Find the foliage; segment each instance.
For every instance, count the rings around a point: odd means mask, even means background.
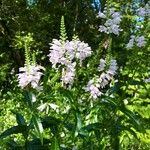
[[[148,15],[139,16],[139,8],[144,8],[149,2],[145,0],[141,1],[136,0],[130,1],[102,1],[90,0],[77,1],[39,0],[28,1],[26,0],[2,0],[0,11],[0,32],[1,36],[0,63],[0,102],[1,106],[0,113],[0,149],[37,149],[68,150],[85,149],[89,150],[106,149],[112,149],[116,150],[123,149],[146,150],[150,149],[150,127],[149,123],[150,113],[149,101],[150,97],[150,85],[144,81],[149,77],[150,62],[149,61],[150,50],[149,43],[149,29],[150,24]],[[59,58],[58,62],[54,66],[52,59],[56,61],[57,57],[49,54],[58,50],[63,52],[63,57]],[[28,78],[24,86],[18,82],[24,74]],[[108,28],[107,33],[98,31],[99,25],[104,25]],[[120,11],[119,23],[113,18]],[[116,28],[108,29],[115,25],[120,25],[119,32]],[[71,51],[75,50],[73,57],[65,51]],[[109,20],[117,22],[115,23],[104,24]],[[71,85],[69,79],[65,76],[68,73],[71,77]],[[132,35],[136,37],[132,46]],[[79,54],[85,56],[81,61]],[[144,35],[144,41],[138,39]],[[102,12],[98,18],[98,11]],[[50,41],[50,52],[48,45]],[[92,87],[95,90],[93,95]],[[115,9],[111,13],[111,8]]]

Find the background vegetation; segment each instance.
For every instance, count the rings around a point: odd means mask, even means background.
[[[57,150],[61,149],[68,150],[86,150],[111,149],[117,150],[121,149],[125,150],[129,149],[138,150],[150,150],[150,85],[143,80],[148,77],[148,73],[150,70],[150,49],[149,45],[150,29],[150,24],[149,17],[139,18],[135,15],[138,8],[148,3],[148,0],[130,0],[126,1],[112,0],[58,0],[0,0],[0,86],[0,142],[0,149],[28,149],[39,150],[46,149]],[[59,39],[60,33],[60,23],[62,15],[64,16],[67,35],[70,41],[74,34],[78,35],[79,39],[89,44],[93,51],[92,56],[86,60],[91,67],[87,70],[80,68],[80,73],[85,75],[79,75],[79,81],[76,82],[77,87],[70,90],[64,89],[58,83],[59,74],[56,73],[48,59],[49,49],[49,44],[54,39]],[[81,103],[78,97],[84,93],[80,88],[87,83],[89,77],[94,73],[100,58],[105,57],[109,46],[109,36],[98,31],[99,25],[102,24],[102,20],[96,16],[101,8],[102,11],[107,4],[123,14],[123,18],[121,24],[122,31],[119,36],[111,35],[112,42],[110,52],[115,58],[118,64],[118,70],[112,85],[103,90],[108,94],[99,98],[98,101],[94,101],[94,106],[90,107],[90,100],[85,96]],[[46,70],[42,78],[44,90],[39,92],[34,91],[34,94],[28,91],[24,91],[19,87],[16,75],[19,71],[19,67],[24,66],[25,57],[23,45],[18,47],[21,37],[29,34],[30,32],[33,40],[30,46],[30,53],[35,53],[38,64],[44,66]],[[132,34],[146,36],[146,46],[141,48],[135,47],[127,50],[126,46]],[[39,129],[39,122],[43,124],[44,132]],[[36,103],[29,105],[36,94]],[[37,127],[32,126],[36,124],[37,122]]]

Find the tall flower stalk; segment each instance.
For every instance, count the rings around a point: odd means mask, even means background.
[[[28,86],[30,86],[35,89],[38,89],[39,87],[39,82],[41,77],[43,73],[40,71],[45,69],[41,66],[36,64],[35,58],[35,54],[34,51],[31,57],[30,50],[30,46],[33,40],[31,34],[29,34],[26,36],[20,37],[22,44],[23,47],[24,45],[25,53],[25,62],[24,67],[20,67],[19,70],[18,78],[19,84],[19,85],[22,89]]]

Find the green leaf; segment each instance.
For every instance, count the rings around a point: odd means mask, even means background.
[[[117,107],[117,105],[113,98],[107,97],[106,97],[103,102],[106,103],[110,104],[112,106]]]
[[[14,126],[10,128],[5,131],[0,135],[0,139],[2,139],[13,134],[23,133],[26,129],[26,126]]]
[[[77,130],[80,130],[82,126],[81,115],[77,112],[76,111],[76,116],[77,124],[76,122],[77,126]]]
[[[51,150],[60,150],[57,138],[55,137],[54,136],[53,141],[51,145]]]
[[[19,126],[20,125],[26,125],[25,119],[24,118],[21,114],[17,113],[16,114],[16,120]]]
[[[43,145],[41,145],[41,142],[39,138],[36,138],[31,141],[29,141],[26,143],[27,149],[28,150],[35,150],[33,149],[38,150],[49,150],[50,149],[49,145],[50,141],[51,140],[43,138]]]
[[[25,97],[27,101],[28,105],[31,110],[33,110],[33,101],[34,103],[36,101],[36,97],[35,96],[32,92],[26,91],[25,93]]]
[[[7,143],[7,145],[10,149],[11,147],[11,150],[23,150],[24,148],[16,143],[14,140],[9,140]]]
[[[38,117],[39,116],[34,114],[32,117],[32,121],[35,129],[39,136],[42,144],[43,146],[43,128],[40,118]]]
[[[142,125],[139,120],[133,112],[125,108],[121,109],[122,112],[127,116],[128,116],[133,123],[134,126],[137,130],[145,132],[144,131],[144,129]]]
[[[58,133],[58,126],[60,125],[61,121],[61,120],[51,116],[49,116],[44,118],[43,117],[42,122],[43,128],[50,128],[52,132],[54,135]]]
[[[89,131],[88,132],[96,130],[98,130],[103,127],[101,125],[100,123],[93,123],[91,124],[90,124],[86,126],[85,126],[81,129],[85,130]]]
[[[121,130],[124,131],[125,130],[129,132],[137,139],[138,139],[137,134],[133,131],[135,130],[130,129],[132,128],[128,126],[129,127],[123,126],[121,124]]]

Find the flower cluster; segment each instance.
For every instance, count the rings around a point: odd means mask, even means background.
[[[130,38],[129,42],[126,46],[126,48],[131,49],[134,45],[134,44],[139,47],[144,47],[146,44],[145,37],[143,36],[137,36],[137,37],[132,35]]]
[[[150,83],[150,78],[148,78],[144,80],[146,83]],[[148,74],[150,75],[150,71]]]
[[[148,78],[146,79],[145,80],[146,83],[150,83],[150,78]]]
[[[138,16],[143,17],[144,17],[148,16],[146,17],[150,16],[150,2],[148,2],[144,7],[140,7],[137,11]]]
[[[52,64],[52,65],[55,69],[57,67],[56,65],[64,65],[64,67],[62,71],[62,77],[61,79],[63,83],[67,84],[72,85],[74,80],[75,75],[75,71],[76,63],[75,61],[76,59],[80,61],[80,65],[84,59],[90,56],[92,52],[90,47],[89,47],[87,43],[82,42],[76,39],[71,41],[61,42],[61,40],[54,39],[52,43],[51,42],[50,46],[51,44],[50,49],[49,59]]]
[[[43,73],[40,72],[41,68],[43,71],[44,69],[42,66],[38,65],[31,65],[29,66],[25,65],[25,67],[21,67],[19,68],[19,72],[18,77],[19,85],[21,88],[25,88],[27,85],[31,84],[31,87],[37,89],[39,86],[39,81]]]
[[[105,25],[100,25],[99,27],[99,31],[102,32],[104,32],[108,34],[112,33],[116,35],[119,35],[119,32],[123,30],[119,28],[121,20],[122,17],[119,12],[116,12],[112,7],[109,11],[105,9],[103,13],[101,12],[98,13],[98,17],[105,19],[107,19],[105,23],[103,24]]]
[[[87,86],[85,87],[85,91],[90,92],[91,97],[95,99],[99,96],[101,96],[103,94],[100,90],[104,88],[105,88],[105,87],[113,78],[113,77],[116,73],[117,67],[118,69],[117,65],[116,60],[112,59],[110,62],[110,65],[108,70],[104,72],[105,67],[106,63],[104,59],[100,59],[100,64],[98,68],[99,71],[103,71],[100,76],[97,76],[88,82]]]

